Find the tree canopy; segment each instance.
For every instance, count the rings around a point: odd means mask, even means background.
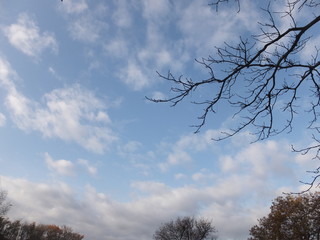
[[[80,234],[76,233],[69,227],[65,226],[49,225],[23,222],[19,220],[14,221],[10,221],[8,218],[0,217],[0,240],[12,240],[16,239],[25,240],[82,240],[84,236]]]
[[[292,149],[303,154],[314,152],[314,158],[319,159],[320,155],[320,128],[318,123],[320,103],[319,41],[317,41],[320,18],[319,12],[320,8],[320,1],[310,0],[290,0],[278,1],[270,1],[266,8],[261,9],[261,13],[265,18],[265,22],[259,22],[260,33],[250,36],[241,36],[237,44],[226,43],[221,47],[217,47],[214,55],[196,61],[208,71],[207,78],[194,79],[181,75],[177,76],[169,71],[167,75],[159,73],[160,77],[170,83],[172,93],[168,98],[160,99],[148,99],[154,102],[167,102],[175,106],[190,97],[193,103],[202,108],[202,113],[198,118],[200,122],[194,126],[196,134],[207,123],[209,114],[217,114],[217,105],[226,104],[233,107],[233,116],[239,119],[238,124],[227,131],[221,133],[219,140],[231,137],[246,129],[254,133],[257,141],[266,139],[284,132],[290,132],[294,130],[294,122],[298,114],[302,114],[308,120],[303,127],[312,130],[311,144],[301,149]],[[209,4],[218,10],[221,4],[230,2],[226,0],[217,0]],[[309,186],[313,186],[319,176],[320,167],[312,171],[316,175]],[[201,94],[194,94],[204,88],[208,89],[206,97]],[[241,0],[233,0],[237,5],[241,12]],[[280,11],[272,4],[283,4]],[[298,17],[302,12],[304,17]],[[196,97],[201,95],[201,99]]]
[[[288,195],[284,197],[279,197],[274,200],[271,207],[271,211],[267,216],[260,219],[258,224],[251,228],[250,233],[251,237],[248,240],[279,240],[277,239],[286,240],[320,240],[320,193],[310,194],[296,195]]]

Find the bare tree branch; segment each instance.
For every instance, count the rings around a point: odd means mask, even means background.
[[[231,137],[247,128],[253,129],[258,141],[285,132],[292,132],[295,118],[300,111],[301,114],[302,99],[307,99],[308,103],[302,108],[311,119],[307,129],[315,129],[315,134],[320,135],[317,123],[320,113],[320,72],[319,47],[315,46],[312,54],[309,59],[302,58],[300,52],[308,46],[309,50],[312,46],[309,40],[313,37],[313,33],[319,30],[320,15],[311,15],[308,22],[298,23],[295,14],[305,8],[312,8],[315,12],[320,5],[319,1],[311,0],[288,0],[286,4],[286,10],[278,13],[272,12],[270,7],[261,10],[269,17],[265,23],[259,23],[261,32],[250,39],[240,37],[238,44],[232,45],[225,43],[224,47],[217,47],[215,55],[196,61],[208,70],[209,78],[195,80],[181,76],[176,77],[170,71],[165,75],[158,73],[160,77],[169,82],[172,86],[171,90],[173,95],[166,99],[148,99],[154,102],[167,102],[174,106],[183,101],[194,92],[201,88],[208,88],[214,91],[204,100],[195,100],[191,103],[202,106],[203,112],[198,118],[200,122],[195,125],[195,133],[199,132],[207,121],[209,114],[215,114],[218,104],[227,104],[235,109],[234,116],[242,119],[237,126],[224,133],[216,140],[220,140]],[[284,30],[279,27],[275,15],[290,20],[290,27]],[[301,149],[292,149],[296,152],[307,153],[312,150],[316,150],[316,155],[319,159],[320,145],[316,145]],[[217,0],[211,4],[217,8],[219,4],[230,1],[226,0]],[[310,95],[306,95],[306,90],[310,91]],[[235,0],[239,5],[240,10],[240,0]],[[319,142],[314,135],[313,140]],[[315,180],[320,176],[316,175]]]

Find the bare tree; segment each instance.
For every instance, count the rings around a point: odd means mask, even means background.
[[[153,238],[156,240],[197,240],[216,239],[215,235],[216,231],[214,227],[212,226],[211,222],[205,219],[200,219],[198,220],[193,217],[185,217],[183,218],[177,218],[174,222],[173,220],[162,225],[155,233]]]
[[[291,132],[294,128],[294,121],[299,113],[303,113],[304,117],[309,118],[304,128],[312,130],[312,144],[302,149],[292,147],[293,151],[305,154],[314,152],[314,159],[320,159],[320,128],[318,123],[320,102],[320,80],[319,42],[313,40],[318,34],[320,18],[319,14],[320,8],[320,2],[315,0],[288,0],[284,1],[286,11],[280,12],[274,12],[271,4],[279,1],[270,1],[268,7],[260,10],[266,17],[266,22],[259,24],[261,32],[248,38],[241,37],[236,45],[225,44],[225,46],[216,48],[216,54],[196,61],[208,71],[209,76],[204,79],[196,79],[186,78],[181,75],[177,77],[169,71],[166,75],[158,73],[160,77],[170,82],[173,95],[165,99],[148,99],[154,102],[168,102],[175,106],[179,103],[186,100],[187,96],[193,98],[191,102],[203,108],[203,112],[198,118],[200,122],[194,126],[196,134],[206,124],[209,115],[216,113],[217,104],[227,104],[232,107],[234,116],[240,119],[237,126],[221,134],[219,140],[231,137],[246,129],[251,129],[256,136],[257,141],[265,139],[284,132]],[[198,100],[193,93],[198,91],[202,88],[210,89],[210,95]],[[309,182],[310,188],[315,185],[320,175],[320,167],[313,171],[313,180]],[[287,28],[283,30],[278,20],[285,18],[289,23]],[[228,3],[228,0],[217,0],[211,4],[217,9],[223,2]],[[309,12],[301,22],[296,15],[304,11]],[[301,55],[302,51],[308,49],[312,53],[307,59]],[[240,10],[241,0],[232,0],[238,5]]]

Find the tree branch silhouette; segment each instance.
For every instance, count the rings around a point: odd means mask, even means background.
[[[312,34],[319,29],[320,16],[312,15],[311,19],[303,24],[298,23],[295,14],[305,8],[317,10],[320,4],[317,0],[288,0],[285,12],[277,13],[270,11],[270,5],[261,11],[269,17],[265,23],[258,23],[260,27],[260,33],[249,38],[240,37],[236,45],[225,43],[223,47],[216,47],[215,55],[196,61],[208,71],[208,77],[204,79],[197,79],[187,78],[182,75],[177,77],[170,71],[166,74],[158,73],[159,77],[170,83],[172,96],[162,99],[146,98],[157,103],[170,103],[174,107],[200,88],[209,88],[213,90],[211,95],[207,95],[205,100],[195,100],[191,102],[202,107],[202,114],[198,117],[199,123],[195,125],[195,133],[198,133],[207,122],[209,114],[215,114],[217,105],[223,103],[227,104],[235,109],[233,115],[242,119],[237,126],[222,134],[217,140],[222,140],[233,136],[247,128],[253,129],[257,141],[266,139],[284,132],[291,132],[293,128],[293,123],[302,105],[302,99],[307,98],[309,102],[304,107],[305,113],[312,118],[305,129],[314,129],[313,139],[317,144],[301,149],[293,149],[293,151],[305,154],[315,150],[317,159],[319,159],[320,145],[316,135],[320,134],[317,122],[320,112],[320,71],[319,50],[318,46],[314,46],[311,57],[305,60],[300,54],[303,49],[311,47],[310,39],[314,37]],[[290,26],[283,31],[275,19],[275,14],[280,14],[282,18],[290,19]],[[217,0],[211,4],[217,8],[220,4],[229,0]],[[310,184],[314,185],[319,176],[319,168],[315,176]],[[279,113],[283,117],[283,121],[279,119]],[[238,4],[240,9],[240,0],[235,0]],[[310,93],[306,96],[306,88]]]

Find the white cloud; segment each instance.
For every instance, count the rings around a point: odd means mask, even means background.
[[[168,97],[162,92],[157,91],[153,92],[151,98],[153,99],[157,99],[155,100],[160,99],[167,99]]]
[[[60,175],[67,176],[75,176],[77,172],[76,171],[78,166],[81,166],[88,173],[93,176],[97,174],[97,168],[91,164],[88,160],[83,159],[79,159],[74,163],[68,160],[63,159],[55,160],[48,154],[50,153],[45,153],[44,155],[46,164],[49,170],[50,170]]]
[[[61,223],[69,224],[68,216],[74,216],[78,215],[82,208],[85,209],[83,205],[74,199],[74,192],[66,184],[57,182],[53,184],[36,183],[23,179],[18,179],[8,178],[1,176],[2,183],[8,191],[8,197],[14,207],[11,208],[9,212],[10,216],[15,219],[20,219],[22,218],[27,221],[37,221],[38,223],[51,224],[55,223],[59,225]],[[75,228],[81,232],[80,228],[76,226],[72,226]],[[80,219],[74,219],[76,224]]]
[[[104,45],[104,49],[106,50],[106,54],[116,58],[126,58],[128,55],[128,45],[125,39],[120,37],[115,39],[114,39]]]
[[[0,113],[0,127],[1,127],[5,126],[6,122],[6,116],[4,114]]]
[[[56,71],[51,67],[49,67],[48,70],[51,74],[56,75]]]
[[[151,30],[148,26],[147,36],[148,42],[146,46],[140,49],[138,53],[138,58],[141,63],[147,63],[154,66],[155,69],[159,70],[165,68],[170,68],[174,70],[181,70],[186,60],[190,60],[182,53],[181,55],[181,50],[179,46],[172,46],[164,44],[165,40],[165,36],[161,33],[162,30],[155,27]]]
[[[106,149],[109,144],[117,139],[110,129],[105,126],[101,127],[97,122],[101,122],[105,124],[111,123],[107,113],[103,110],[104,106],[102,102],[95,97],[92,92],[81,88],[78,84],[74,86],[62,89],[57,89],[45,95],[44,98],[46,104],[46,108],[39,108],[34,111],[35,115],[33,122],[37,122],[37,126],[34,129],[42,132],[46,137],[58,137],[67,141],[75,141],[87,149],[92,151],[101,153]],[[32,127],[31,125],[27,127]]]
[[[173,41],[169,41],[167,35],[173,34],[171,32],[179,31],[174,24],[176,20],[175,17],[179,18],[181,16],[180,9],[174,7],[176,3],[171,3],[168,1],[158,1],[155,5],[152,1],[144,0],[143,3],[143,15],[146,21],[146,32],[145,39],[146,42],[137,52],[139,62],[144,64],[146,63],[158,71],[166,70],[169,68],[173,71],[181,71],[184,67],[184,66],[190,59],[184,44],[183,35]],[[149,74],[154,76],[154,72]]]
[[[186,177],[186,175],[182,173],[177,173],[176,175],[175,173],[175,177],[174,175],[175,179],[180,180],[181,179],[185,179]]]
[[[9,63],[0,58],[0,63],[3,68],[0,73],[1,74],[0,83],[7,91],[5,102],[13,120],[20,129],[27,131],[40,131],[44,136],[49,138],[56,137],[68,142],[68,141],[75,142],[88,150],[98,153],[102,153],[108,149],[113,142],[117,140],[115,133],[108,126],[112,123],[106,109],[105,104],[98,99],[92,92],[82,88],[78,85],[74,85],[60,89],[56,89],[51,92],[44,95],[43,102],[36,102],[27,98],[17,90],[11,78],[16,75]]]
[[[250,227],[256,224],[256,219],[269,208],[269,200],[266,205],[266,199],[270,200],[275,197],[271,191],[264,195],[260,190],[265,186],[263,181],[254,181],[254,177],[239,176],[235,178],[227,179],[222,178],[215,186],[200,188],[190,186],[171,188],[160,182],[136,182],[132,184],[133,190],[137,189],[141,194],[136,192],[135,199],[123,203],[114,200],[103,193],[99,193],[93,188],[89,186],[84,191],[83,197],[79,198],[68,186],[62,183],[50,184],[40,184],[21,179],[15,179],[1,176],[2,181],[9,193],[9,200],[13,203],[13,207],[9,214],[11,218],[22,218],[28,221],[35,221],[40,223],[65,224],[71,227],[76,231],[85,235],[87,239],[126,239],[130,240],[141,239],[150,239],[155,230],[164,222],[183,215],[194,216],[204,216],[213,220],[213,225],[217,227],[219,234],[222,238],[229,237],[234,239],[238,237],[245,238]],[[249,198],[255,203],[252,209],[260,209],[260,211],[251,210],[240,200]],[[232,226],[225,226],[231,222]]]
[[[100,111],[99,111],[96,116],[93,116],[93,120],[95,120],[99,122],[106,123],[111,123],[111,119],[110,118],[107,114],[106,112]]]
[[[47,48],[51,49],[54,53],[58,51],[58,45],[54,36],[52,33],[46,32],[41,33],[39,28],[36,23],[31,17],[26,14],[20,14],[18,18],[18,22],[9,26],[4,28],[4,33],[7,37],[12,45],[16,48],[21,51],[25,54],[32,57],[39,57],[43,51]]]
[[[112,15],[112,18],[115,24],[116,25],[121,28],[127,28],[131,26],[132,22],[132,18],[130,10],[129,11],[130,6],[130,2],[126,1],[113,1],[116,6],[116,9]]]
[[[103,20],[107,14],[108,15],[107,11],[108,9],[104,3],[97,4],[96,6],[88,6],[85,0],[79,1],[72,1],[67,4],[65,8],[62,5],[60,8],[62,11],[67,13],[68,29],[71,36],[74,40],[76,40],[88,43],[96,43],[98,39],[100,39],[103,30],[108,29],[108,22]]]
[[[8,90],[8,91],[13,92],[15,91],[15,85],[13,81],[17,79],[19,79],[18,78],[17,74],[13,71],[8,61],[7,61],[3,58],[0,55],[0,82],[1,86]]]
[[[196,152],[202,151],[214,146],[212,139],[216,138],[220,132],[219,130],[207,130],[206,132],[197,134],[191,134],[180,137],[180,138],[177,142],[173,144],[169,144],[164,147],[170,146],[170,151],[167,155],[166,161],[158,164],[159,168],[163,171],[167,171],[170,167],[177,166],[186,165],[190,164],[193,160],[191,153]]]
[[[201,169],[200,171],[193,174],[192,177],[193,180],[198,182],[202,182],[211,181],[217,177],[217,174],[216,174],[212,172],[208,169]]]
[[[174,150],[173,152],[169,154],[166,161],[158,165],[161,170],[162,171],[166,171],[171,167],[181,165],[186,165],[192,162],[192,158],[186,151]]]
[[[176,142],[176,147],[180,149],[188,149],[188,148],[192,150],[197,151],[203,150],[210,146],[212,146],[213,141],[211,140],[217,138],[218,135],[219,137],[220,131],[221,130],[215,130],[209,129],[203,133],[195,134],[189,134],[181,137],[177,143]]]
[[[161,223],[172,219],[178,216],[203,216],[213,220],[213,224],[218,230],[220,239],[246,239],[250,227],[257,223],[257,219],[266,214],[273,199],[284,191],[290,192],[300,188],[297,180],[295,186],[280,185],[278,181],[283,183],[282,179],[296,179],[299,173],[294,171],[296,166],[295,161],[291,161],[292,157],[284,142],[268,141],[264,143],[257,143],[246,146],[240,146],[240,150],[230,153],[228,157],[235,161],[232,168],[217,164],[214,172],[210,169],[202,169],[190,174],[180,172],[175,175],[176,180],[181,178],[193,180],[192,185],[177,186],[173,187],[159,181],[132,181],[131,199],[127,199],[125,203],[118,201],[103,193],[99,193],[92,187],[88,186],[80,196],[63,183],[55,184],[41,184],[5,177],[1,177],[3,185],[8,189],[10,199],[14,205],[13,211],[10,213],[12,217],[21,218],[31,221],[67,224],[90,239],[149,239]],[[186,147],[194,141],[189,140],[181,141],[180,145]],[[88,162],[79,159],[78,163],[84,166],[89,166]],[[204,149],[197,147],[193,149]],[[201,187],[197,185],[200,181]]]
[[[85,168],[87,172],[91,175],[95,175],[97,173],[97,169],[96,167],[91,165],[88,160],[80,159],[78,159],[78,164],[79,164]]]
[[[70,161],[62,159],[58,160],[54,160],[48,153],[45,153],[45,161],[49,169],[61,175],[70,176],[74,175],[74,164]]]
[[[234,171],[232,172],[244,171],[247,169],[251,169],[251,174],[255,176],[260,179],[265,179],[274,175],[281,176],[288,178],[288,179],[293,178],[293,173],[288,166],[290,163],[288,154],[290,151],[290,145],[286,142],[277,142],[268,140],[263,143],[259,142],[251,144],[240,151],[234,156],[228,155],[222,156],[220,159],[221,167],[223,171],[227,172]],[[266,171],[267,168],[270,171]]]
[[[52,67],[48,67],[48,71],[53,77],[59,81],[62,81],[63,80],[63,76],[62,78],[59,73]]]
[[[133,182],[130,186],[144,193],[151,194],[155,194],[160,195],[168,192],[169,188],[164,184],[159,182],[152,182],[148,181],[150,182]]]
[[[19,128],[26,129],[30,124],[29,118],[31,111],[30,106],[31,108],[32,102],[17,91],[13,91],[8,94],[6,98],[5,103],[7,107],[11,113],[11,115],[14,119]]]
[[[89,8],[85,0],[67,0],[63,2],[64,3],[60,5],[60,9],[63,11],[64,11],[69,14],[78,14],[82,13]]]
[[[143,16],[148,20],[152,20],[156,21],[160,24],[159,20],[163,20],[164,21],[168,19],[170,12],[170,8],[172,5],[170,1],[169,0],[159,1],[155,1],[157,2],[150,0],[144,0],[142,1],[143,9]]]
[[[145,0],[141,2],[141,9],[146,25],[142,24],[134,27],[142,28],[143,38],[134,36],[131,32],[134,28],[117,32],[116,37],[108,41],[104,46],[108,57],[113,57],[119,60],[119,58],[127,62],[127,66],[123,67],[121,62],[122,70],[118,76],[122,82],[134,90],[140,90],[149,86],[157,77],[155,71],[159,71],[165,68],[169,67],[174,70],[181,70],[185,62],[189,59],[180,45],[181,40],[176,41],[174,42],[168,41],[166,34],[170,34],[167,29],[169,25],[173,9],[173,5],[168,1],[159,1],[155,3],[151,1]],[[122,28],[128,25],[129,20],[125,20],[131,17],[125,15],[123,21],[124,21]],[[119,2],[119,8],[125,11],[123,6]]]
[[[307,61],[312,62],[312,58],[315,58],[317,55],[317,48],[319,45],[320,39],[320,35],[309,40],[308,41],[306,45],[302,50],[300,53],[301,60],[303,61]]]
[[[127,143],[121,148],[121,151],[124,151],[126,153],[132,153],[137,151],[142,145],[143,144],[137,141],[131,141]]]
[[[150,81],[148,80],[148,76],[145,75],[144,70],[141,66],[134,61],[129,61],[127,67],[123,70],[122,71],[119,76],[122,81],[134,90],[140,90],[150,84]]]
[[[208,7],[207,3],[200,1],[194,1],[182,10],[178,23],[178,27],[184,36],[184,43],[186,44],[186,48],[195,51],[195,58],[205,57],[211,54],[214,49],[214,46],[220,46],[226,42],[231,43],[238,39],[240,33],[244,31],[254,32],[257,28],[257,23],[260,17],[254,9],[255,5],[253,1],[246,1],[242,3],[240,13],[236,12],[235,8],[222,8],[217,12]]]
[[[219,161],[220,161],[221,167],[221,169],[223,172],[227,172],[231,171],[236,170],[237,166],[237,164],[233,158],[229,155],[224,155],[226,156],[222,156]]]
[[[78,40],[86,42],[94,42],[99,38],[101,29],[103,24],[89,15],[85,16],[83,16],[76,20],[71,23],[69,29],[70,32],[72,37],[76,40]]]
[[[121,158],[127,162],[128,161],[130,162],[131,166],[135,168],[136,169],[136,173],[146,176],[150,175],[150,171],[151,171],[153,167],[151,163],[155,161],[155,154],[153,151],[149,150],[150,151],[145,151],[145,145],[138,141],[129,141],[125,143],[119,144],[117,147],[117,153]]]

